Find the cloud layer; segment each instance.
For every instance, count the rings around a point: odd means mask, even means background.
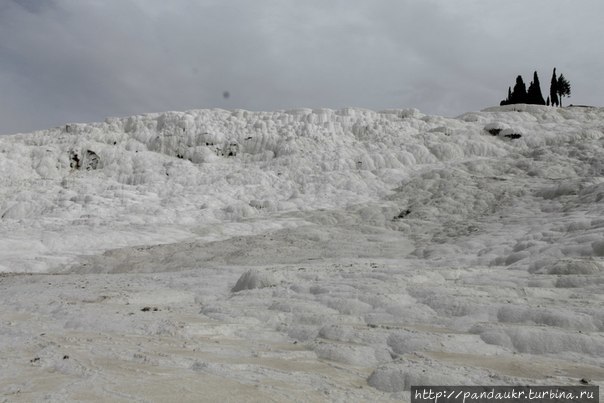
[[[600,19],[604,12],[602,0],[587,0],[573,3],[561,0],[511,1],[500,3],[466,0],[451,2],[431,0],[322,1],[266,0],[86,0],[8,0],[0,4],[0,134],[54,126],[69,121],[96,121],[110,115],[125,115],[154,111],[220,107],[260,110],[284,109],[301,106],[338,108],[352,105],[374,109],[416,107],[427,113],[453,115],[499,103],[519,73],[529,82],[535,69],[539,71],[543,92],[547,93],[552,67],[565,74],[574,88],[570,102],[602,105],[604,56],[596,46],[604,32]]]

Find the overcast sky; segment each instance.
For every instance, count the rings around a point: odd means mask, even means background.
[[[425,113],[452,116],[498,104],[520,73],[528,84],[537,69],[545,97],[554,66],[572,83],[572,96],[565,103],[604,105],[604,54],[602,50],[604,6],[603,0],[516,0],[496,1],[474,0],[65,0],[0,0],[0,133],[26,132],[72,122],[102,121],[106,116],[123,116],[148,112],[205,108],[276,110],[296,107],[337,108],[350,106],[376,109],[416,107]]]

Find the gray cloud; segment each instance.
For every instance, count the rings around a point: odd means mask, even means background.
[[[598,78],[604,64],[604,56],[593,47],[604,32],[598,17],[604,14],[604,2],[592,0],[571,3],[560,0],[490,2],[467,0],[452,2],[429,0],[324,1],[264,0],[107,0],[103,1],[59,0],[46,1],[14,0],[0,4],[0,134],[55,126],[68,121],[97,121],[109,116],[168,110],[220,107],[259,110],[285,109],[298,106],[339,108],[351,105],[376,109],[414,106],[425,112],[452,115],[497,104],[519,73],[529,82],[535,69],[540,73],[542,89],[546,94],[552,67],[565,74],[573,86],[572,103],[600,104],[604,85]],[[232,95],[227,99],[221,96],[226,89]]]

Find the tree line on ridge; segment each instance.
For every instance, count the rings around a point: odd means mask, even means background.
[[[550,86],[550,94],[545,101],[541,91],[538,75],[535,70],[532,82],[530,83],[528,91],[521,75],[518,75],[514,88],[508,87],[508,95],[506,99],[501,101],[500,105],[518,104],[519,103],[553,106],[562,106],[562,97],[570,97],[571,91],[571,87],[569,82],[561,73],[559,77],[556,77],[556,68],[554,68]]]

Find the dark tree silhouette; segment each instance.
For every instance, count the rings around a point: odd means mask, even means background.
[[[527,94],[527,103],[532,104],[545,105],[545,101],[541,92],[539,79],[536,71],[535,70],[533,80],[530,84]]]
[[[571,93],[571,89],[570,84],[566,79],[563,74],[560,74],[560,75],[557,81],[557,93],[559,97],[560,106],[562,106],[562,98],[566,96],[566,97],[570,97]]]
[[[511,95],[510,102],[512,104],[522,103],[526,103],[527,99],[526,87],[521,76],[519,75],[516,80],[516,85],[515,83],[514,89]]]
[[[554,68],[550,87],[550,93],[551,105],[553,106],[557,106],[559,105],[558,98],[558,92],[557,88],[558,84],[558,81],[556,77],[556,68]]]
[[[512,94],[511,87],[509,87],[508,90],[508,94],[506,99],[501,101],[500,104],[501,106],[511,104],[512,102],[511,103]]]
[[[550,97],[548,96],[547,98],[546,105],[549,106],[550,106]]]

